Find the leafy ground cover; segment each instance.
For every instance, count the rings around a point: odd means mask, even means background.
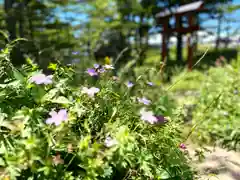
[[[191,158],[192,167],[195,167],[198,174],[198,176],[194,178],[201,180],[210,179],[227,180],[225,179],[236,180],[240,177],[239,173],[240,167],[238,162],[240,157],[239,150],[240,141],[239,116],[239,66],[239,61],[235,60],[230,64],[226,64],[222,61],[216,60],[216,66],[202,72],[195,70],[191,72],[183,72],[173,77],[173,82],[174,86],[170,85],[167,87],[172,87],[173,96],[178,105],[176,107],[180,108],[182,113],[181,118],[185,121],[182,132],[187,141],[185,145],[188,152]]]
[[[192,130],[191,138],[195,141],[198,140],[202,144],[214,144],[233,150],[239,151],[240,126],[239,121],[240,104],[239,87],[240,83],[239,78],[239,68],[235,66],[222,64],[211,68],[203,73],[196,71],[191,72],[182,79],[182,81],[173,88],[179,103],[182,105],[187,105],[192,107],[189,113],[191,114],[190,118]],[[175,79],[179,79],[179,77],[175,77]]]
[[[83,179],[87,180],[104,179],[193,179],[193,172],[189,164],[188,157],[184,154],[185,145],[181,144],[182,140],[180,128],[180,124],[171,117],[165,117],[171,114],[171,108],[167,93],[162,90],[158,99],[148,93],[160,88],[145,78],[139,78],[135,80],[127,81],[112,75],[112,66],[108,64],[100,66],[96,63],[81,73],[76,73],[72,66],[62,66],[58,64],[50,64],[49,68],[54,72],[49,75],[44,74],[29,58],[27,64],[19,69],[14,68],[9,61],[10,46],[1,51],[1,73],[0,96],[1,101],[0,108],[0,174],[1,178],[10,179]]]
[[[0,176],[4,179],[98,179],[108,180],[115,179],[197,179],[195,170],[191,165],[191,160],[187,152],[189,146],[183,143],[189,139],[203,146],[210,144],[221,146],[232,150],[239,151],[239,113],[240,106],[239,87],[240,83],[238,63],[234,62],[230,65],[220,63],[206,71],[202,72],[195,70],[191,72],[183,72],[173,78],[172,84],[167,86],[159,80],[161,73],[153,67],[144,67],[134,69],[135,78],[127,74],[124,67],[116,77],[113,72],[114,68],[110,63],[101,64],[86,64],[80,68],[72,65],[64,66],[59,63],[49,65],[52,74],[45,74],[29,59],[25,65],[17,69],[10,63],[9,56],[12,46],[8,46],[1,52],[0,117]],[[201,159],[202,155],[201,151],[196,151],[196,156]]]

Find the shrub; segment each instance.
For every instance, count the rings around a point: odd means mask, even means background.
[[[221,59],[223,57],[227,62],[231,62],[233,60],[237,58],[238,54],[238,50],[236,49],[230,48],[232,49],[227,48],[229,49],[222,48],[221,50],[209,50],[208,52],[201,61],[201,63],[199,65],[200,69],[201,68],[212,66],[216,66],[215,65],[217,59]],[[199,52],[194,59],[195,62],[197,62],[205,51],[207,50],[205,49],[204,48],[203,52]]]
[[[240,149],[239,143],[240,137],[240,120],[239,122],[240,114],[240,106],[239,85],[240,87],[239,75],[240,75],[238,70],[234,69],[229,65],[222,67],[218,67],[210,68],[199,83],[197,80],[194,84],[201,83],[201,87],[199,89],[200,95],[195,98],[194,102],[196,106],[193,111],[192,118],[193,125],[197,127],[193,131],[192,139],[196,140],[197,139],[204,143],[212,143],[217,144],[230,149],[236,150]],[[188,83],[185,81],[186,85]]]
[[[186,70],[184,71],[174,76],[173,75],[172,81],[173,85],[174,85],[172,89],[174,91],[180,92],[183,91],[195,91],[200,89],[205,77],[204,73],[197,70],[194,70],[190,72],[186,72]]]
[[[80,79],[72,68],[55,64],[49,66],[55,73],[48,76],[43,74],[34,63],[28,59],[28,64],[19,69],[9,68],[7,76],[2,77],[2,84],[0,84],[0,96],[1,100],[0,109],[0,131],[0,176],[10,179],[83,179],[87,180],[102,179],[106,180],[115,179],[193,179],[193,174],[188,164],[188,159],[178,147],[181,141],[179,126],[169,118],[167,124],[163,117],[156,113],[168,113],[163,107],[167,99],[157,102],[151,101],[148,106],[147,99],[143,99],[144,94],[140,95],[141,91],[135,94],[133,89],[118,81],[112,79],[110,70],[111,66],[106,66],[105,72],[98,76],[92,74],[82,73]],[[6,48],[1,55],[1,61],[8,60],[8,51]],[[151,108],[155,111],[151,114]],[[140,110],[144,105],[145,109]],[[140,118],[139,111],[142,113]],[[100,73],[101,69],[97,68]]]

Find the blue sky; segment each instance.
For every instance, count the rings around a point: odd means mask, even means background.
[[[237,28],[240,29],[240,10],[239,10],[235,11],[235,12],[225,16],[228,18],[233,19],[234,19],[238,21],[238,22],[233,23],[231,22],[223,21],[222,27],[231,26],[231,29],[234,30]],[[204,23],[203,24],[204,27],[207,26],[205,27],[210,26],[215,26],[217,25],[217,21],[215,20],[209,20]],[[238,5],[240,5],[240,0],[233,0],[233,4]],[[226,34],[225,30],[224,32],[223,30],[223,36],[227,35]],[[216,29],[212,30],[216,32]]]
[[[87,15],[83,14],[77,14],[70,12],[66,13],[60,12],[62,11],[57,11],[58,16],[63,20],[65,21],[65,20],[69,22],[70,20],[72,25],[80,24],[85,21],[87,20]],[[240,15],[240,10],[238,10],[233,13],[229,15],[226,16],[229,18],[231,18],[236,20],[239,21],[239,22],[235,23],[229,22],[231,23],[224,21],[222,25],[223,29],[227,26],[231,26],[232,31],[234,31],[236,29],[240,29]],[[217,25],[217,21],[215,20],[209,20],[205,22],[202,22],[203,27],[209,27],[207,26],[216,27]],[[240,4],[240,0],[233,0],[233,4]],[[78,20],[73,21],[70,19],[68,19],[72,17]],[[210,30],[216,33],[216,28],[214,28]],[[226,31],[223,31],[222,34],[224,36],[226,36]],[[3,0],[0,0],[1,5],[3,2]]]
[[[240,29],[240,10],[238,10],[233,13],[225,16],[228,18],[238,20],[239,22],[234,23],[225,21],[223,21],[222,26],[223,29],[227,27],[225,26],[231,26],[231,30],[233,31],[237,29],[238,28]],[[72,17],[77,19],[77,21],[71,21],[72,25],[80,24],[80,23],[85,21],[87,20],[86,15],[82,14],[77,14],[77,17],[76,14],[70,12],[66,13],[63,13],[59,12],[58,14],[61,19],[64,20],[65,20]],[[205,22],[201,22],[204,28],[205,27],[216,27],[217,25],[217,21],[215,20],[208,20]],[[233,0],[233,4],[240,4],[240,0]],[[210,30],[216,34],[217,28],[212,28],[208,30]],[[226,31],[223,30],[222,33],[223,36],[226,36]],[[67,20],[68,22],[70,21],[68,20]]]

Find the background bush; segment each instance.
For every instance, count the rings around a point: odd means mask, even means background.
[[[195,142],[197,138],[201,144],[217,144],[227,148],[235,150],[239,150],[239,140],[240,136],[239,121],[240,104],[239,87],[240,83],[239,78],[239,72],[238,68],[230,65],[224,65],[226,66],[213,67],[206,71],[204,74],[197,71],[189,72],[173,89],[177,95],[176,97],[181,96],[181,105],[187,105],[192,107],[189,112],[184,115],[189,114],[192,116],[190,118],[192,126],[196,126],[191,130],[193,131],[192,138]],[[194,93],[186,93],[190,89],[187,87],[190,87]],[[175,79],[179,79],[182,75],[175,77]]]

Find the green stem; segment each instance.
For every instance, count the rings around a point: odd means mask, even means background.
[[[204,110],[203,113],[205,115],[208,110],[209,110],[211,106],[217,102],[222,95],[223,94],[223,90],[222,92],[220,92],[218,96],[214,99],[213,100]],[[202,118],[202,120],[201,120],[192,127],[185,140],[185,143],[199,124],[200,126],[203,121],[204,123],[205,118],[203,117],[205,117],[204,115]]]

